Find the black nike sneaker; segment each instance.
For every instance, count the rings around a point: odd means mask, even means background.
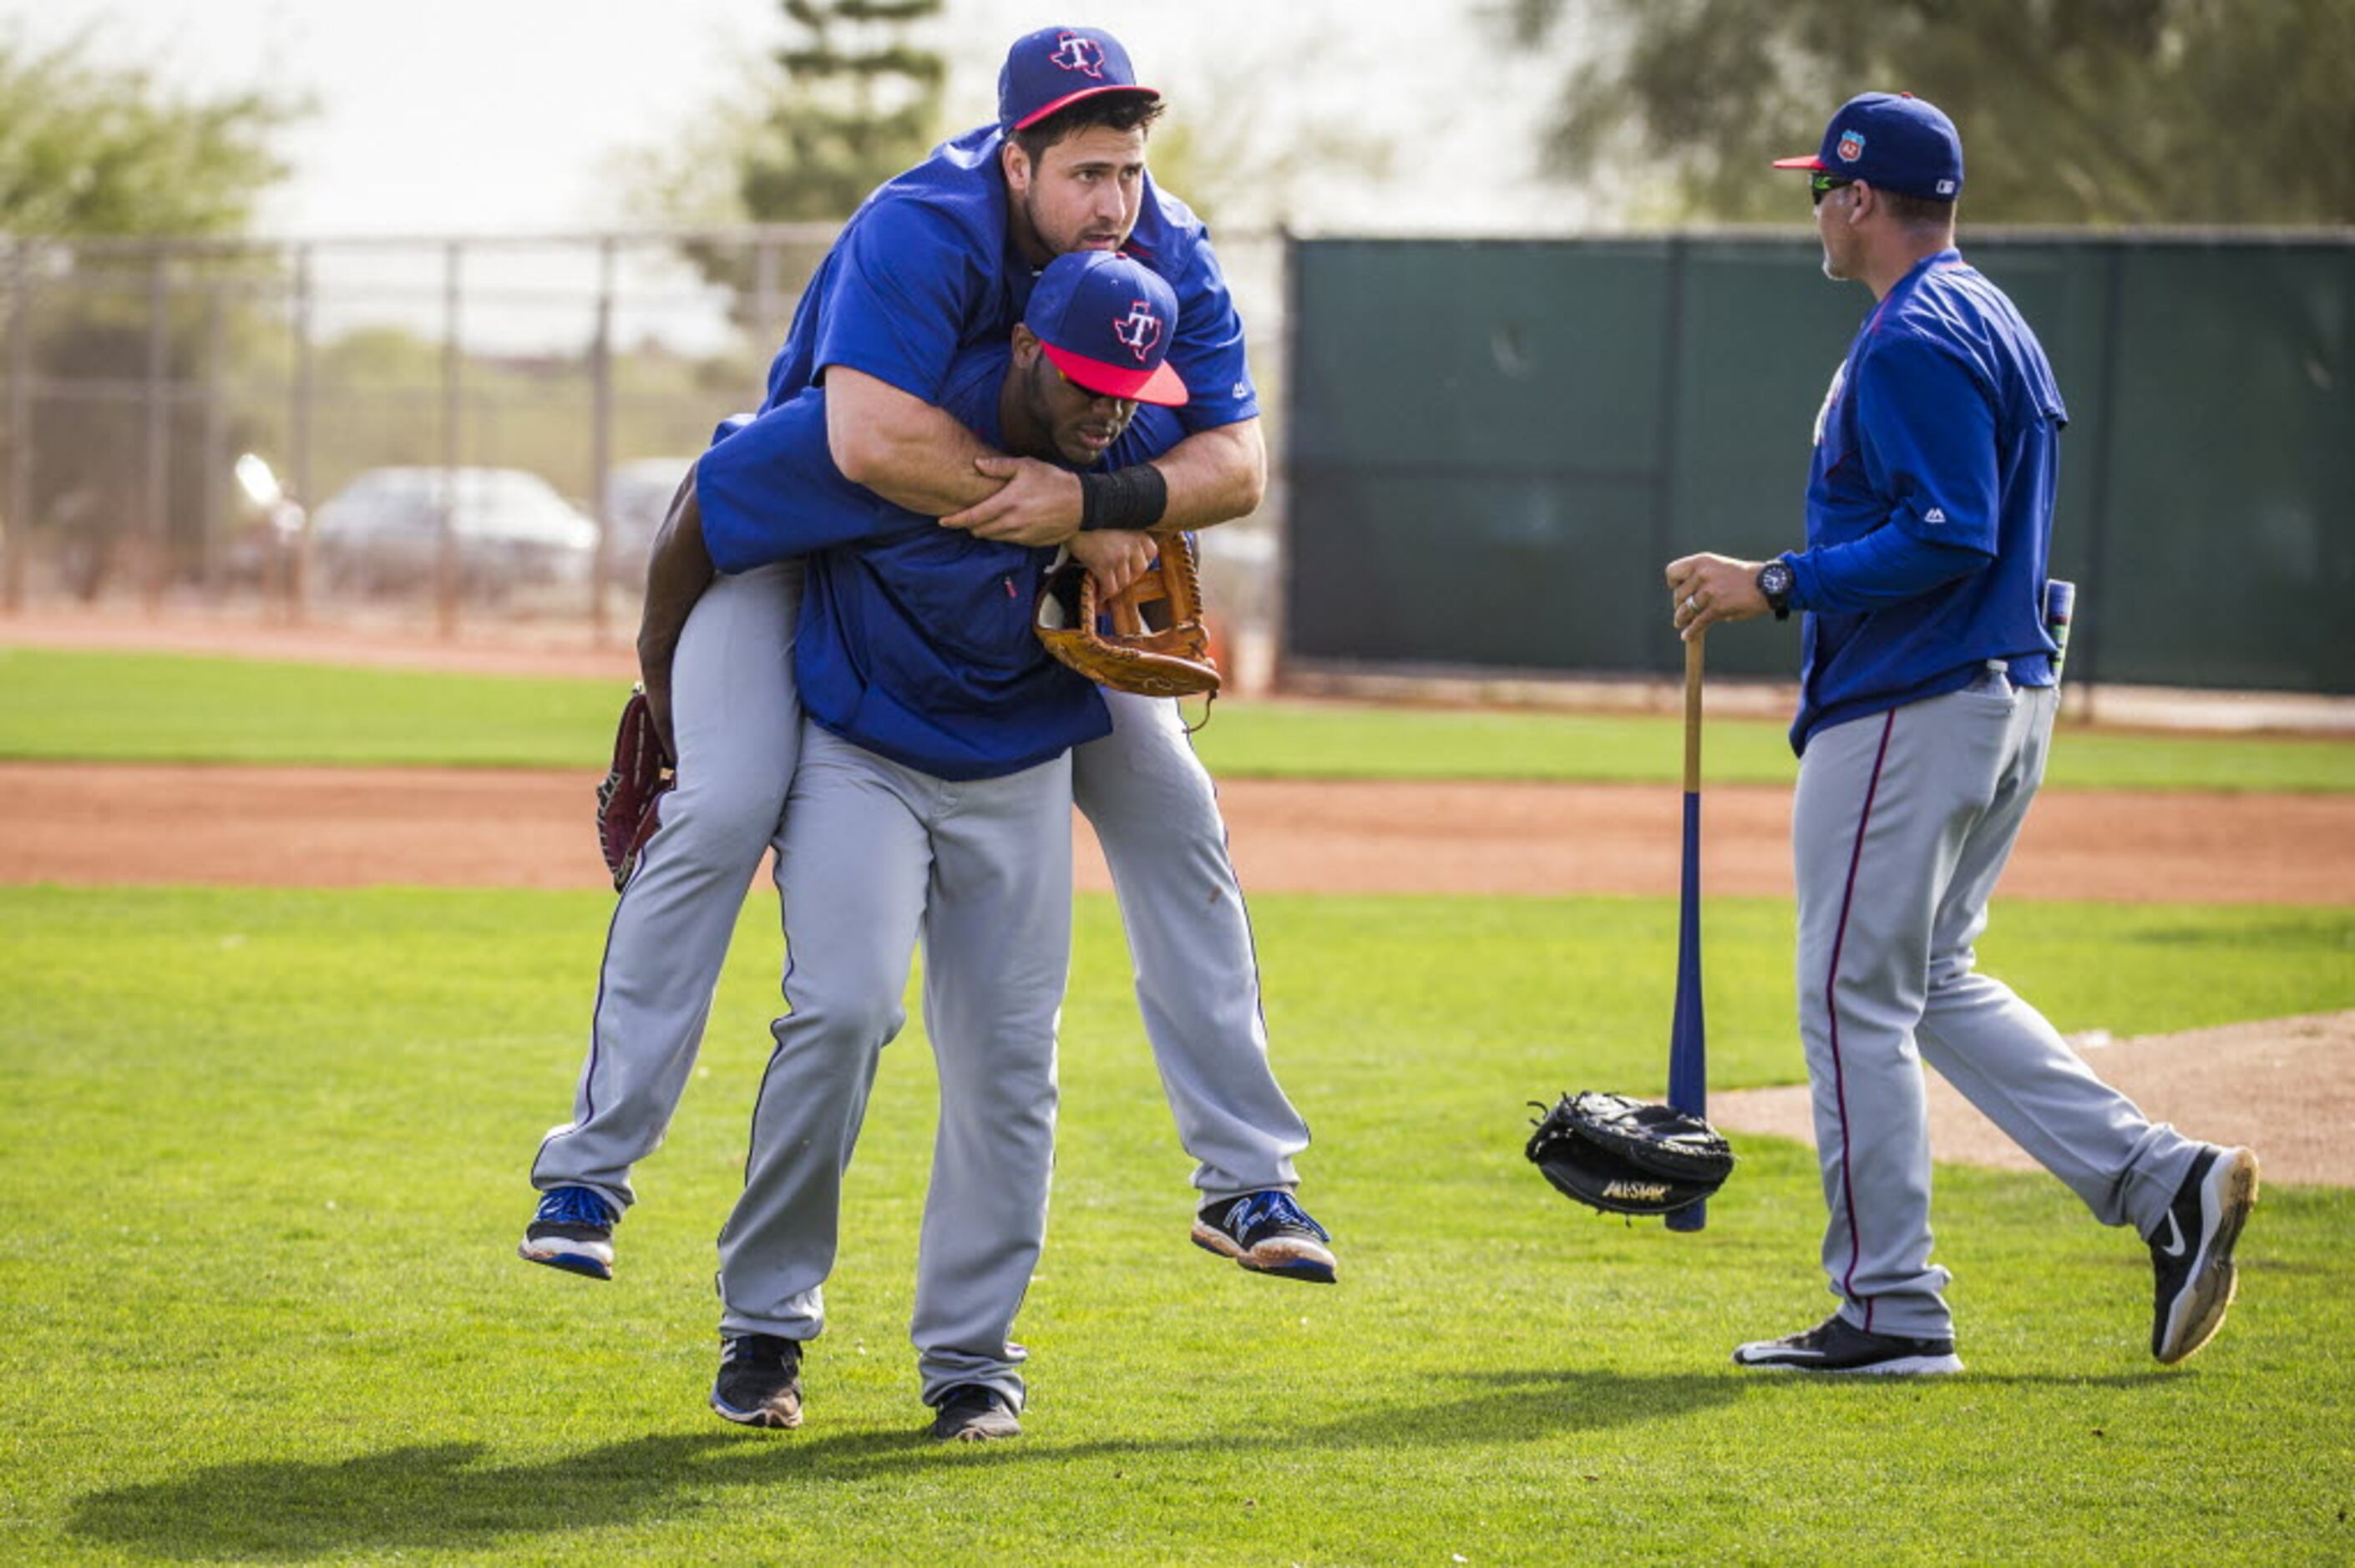
[[[2237,1289],[2237,1271],[2231,1254],[2259,1192],[2259,1170],[2256,1156],[2245,1148],[2223,1149],[2210,1147],[2195,1160],[2166,1213],[2147,1238],[2156,1277],[2156,1300],[2152,1336],[2152,1355],[2164,1365],[2181,1361],[2201,1348],[2220,1328]]]
[[[1788,1370],[1817,1373],[1941,1374],[1963,1372],[1951,1338],[1913,1338],[1872,1332],[1854,1327],[1836,1313],[1815,1328],[1775,1340],[1743,1343],[1732,1353],[1735,1365],[1764,1370]]]

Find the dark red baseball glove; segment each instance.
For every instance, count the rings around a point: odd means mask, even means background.
[[[665,750],[643,688],[634,689],[622,713],[611,769],[596,790],[596,820],[602,851],[618,892],[624,887],[645,844],[659,825],[660,798],[676,785],[675,764]]]

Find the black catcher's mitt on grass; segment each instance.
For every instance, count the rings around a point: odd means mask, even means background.
[[[1534,1125],[1526,1153],[1555,1188],[1572,1200],[1606,1213],[1632,1215],[1665,1215],[1702,1201],[1718,1192],[1736,1162],[1727,1140],[1705,1121],[1668,1108],[1615,1094],[1589,1092],[1565,1096]]]

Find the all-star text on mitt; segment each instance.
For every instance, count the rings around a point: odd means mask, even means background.
[[[1550,1109],[1532,1100],[1531,1107],[1545,1112],[1527,1143],[1526,1154],[1557,1190],[1577,1202],[1603,1212],[1630,1215],[1664,1215],[1706,1200],[1720,1189],[1734,1169],[1735,1158],[1727,1140],[1705,1121],[1662,1106],[1615,1094],[1590,1092],[1564,1096]]]

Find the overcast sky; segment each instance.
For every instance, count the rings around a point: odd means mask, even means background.
[[[149,67],[165,82],[211,91],[259,83],[314,101],[318,113],[286,139],[295,174],[263,209],[263,228],[298,237],[540,231],[610,227],[628,221],[608,174],[615,149],[677,139],[709,97],[734,90],[747,58],[760,58],[788,33],[773,0],[0,0],[0,16],[37,42],[86,31],[102,58]],[[938,36],[951,60],[950,105],[958,124],[988,119],[1003,47],[1029,27],[1074,19],[1110,26],[1129,45],[1142,79],[1171,93],[1174,116],[1242,112],[1243,140],[1286,137],[1310,120],[1329,130],[1363,122],[1399,148],[1388,175],[1295,180],[1284,217],[1313,228],[1557,229],[1577,216],[1567,197],[1531,180],[1533,129],[1558,68],[1508,58],[1472,0],[1106,0],[1058,7],[1020,0],[953,0]]]

